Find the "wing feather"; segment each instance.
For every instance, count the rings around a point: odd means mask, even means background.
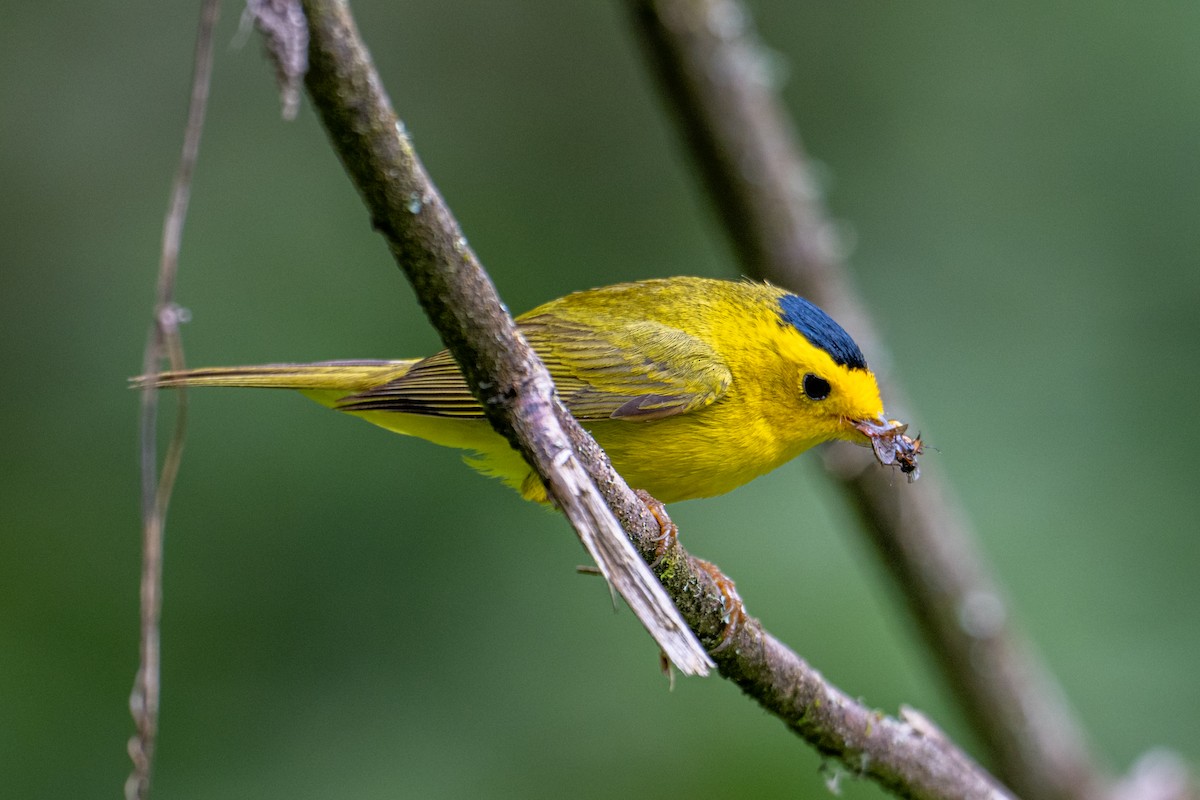
[[[708,345],[696,337],[661,323],[641,320],[598,328],[548,311],[517,320],[524,336],[546,365],[567,408],[580,420],[620,419],[649,420],[684,413],[709,405],[723,395],[732,379],[728,368]],[[442,351],[414,365],[407,373],[393,381],[345,398],[337,407],[347,411],[391,411],[449,417],[483,417],[482,413],[449,351]]]

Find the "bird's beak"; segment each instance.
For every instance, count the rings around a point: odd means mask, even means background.
[[[908,476],[909,483],[918,479],[920,472],[917,457],[923,452],[923,446],[920,436],[914,439],[904,435],[909,425],[895,420],[889,420],[879,417],[872,419],[848,420],[849,426],[864,435],[865,440],[854,438],[855,443],[872,448],[877,459],[883,466],[898,466],[902,472]]]
[[[854,438],[856,443],[863,446],[871,446],[872,442],[882,436],[893,435],[906,431],[908,425],[895,420],[887,420],[882,417],[867,419],[855,419],[847,420],[849,426],[863,434],[865,439]]]

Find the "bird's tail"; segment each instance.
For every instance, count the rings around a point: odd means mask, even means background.
[[[214,367],[168,372],[140,376],[130,380],[135,388],[143,388],[149,385],[159,388],[205,386],[214,386],[291,389],[299,391],[326,405],[332,405],[340,398],[379,386],[402,376],[416,363],[416,359],[399,361],[380,360],[334,361],[300,364],[273,364],[253,366]]]

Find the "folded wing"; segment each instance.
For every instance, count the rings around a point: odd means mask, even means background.
[[[648,420],[689,412],[713,403],[724,394],[731,380],[729,369],[709,346],[699,339],[662,323],[640,320],[598,329],[594,326],[548,312],[519,319],[520,330],[546,365],[567,408],[580,420],[620,419]],[[344,398],[336,407],[348,411],[387,411],[447,417],[476,418],[484,416],[453,359],[446,350],[419,362],[397,379]]]

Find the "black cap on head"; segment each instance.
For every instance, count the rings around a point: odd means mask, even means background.
[[[860,349],[848,333],[827,314],[809,301],[799,296],[789,294],[782,297],[779,302],[781,321],[790,325],[802,334],[811,344],[825,351],[839,365],[855,369],[867,370],[867,365]]]

